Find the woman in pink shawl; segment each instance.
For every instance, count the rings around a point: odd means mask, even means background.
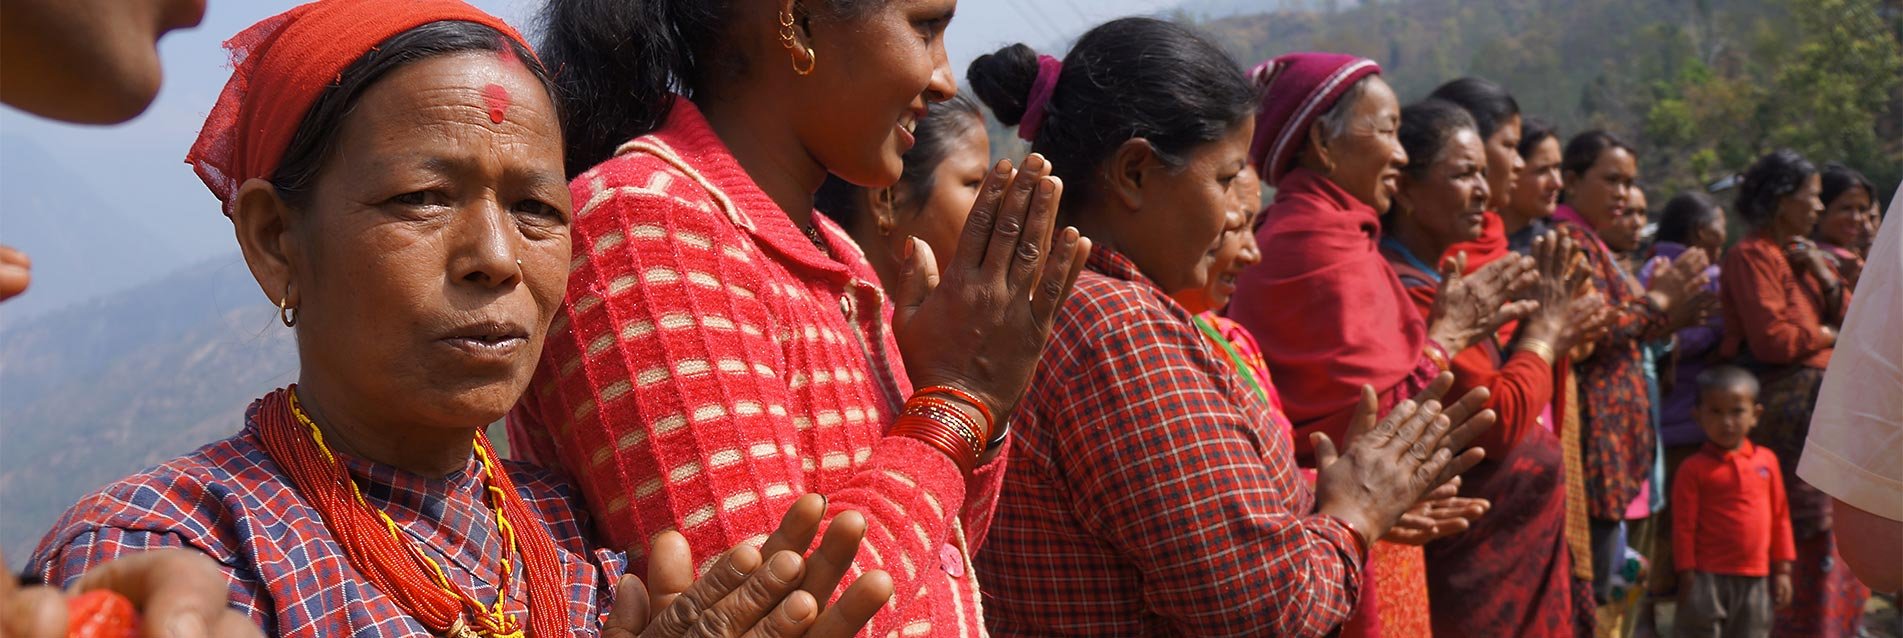
[[[1250,155],[1263,180],[1277,189],[1256,233],[1263,260],[1242,272],[1228,314],[1257,338],[1295,428],[1298,457],[1304,465],[1314,462],[1308,436],[1318,431],[1340,441],[1363,385],[1376,388],[1384,411],[1427,385],[1447,365],[1449,353],[1460,352],[1504,322],[1525,314],[1532,304],[1509,302],[1510,295],[1537,277],[1527,260],[1503,259],[1469,275],[1450,268],[1431,317],[1421,318],[1391,267],[1378,251],[1380,213],[1386,210],[1407,157],[1397,138],[1400,107],[1374,61],[1339,54],[1293,53],[1269,61],[1252,72],[1264,91]],[[1421,549],[1384,542],[1377,544],[1359,608],[1343,630],[1343,636],[1413,636],[1430,634]]]

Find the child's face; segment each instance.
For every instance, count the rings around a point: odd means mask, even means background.
[[[1730,450],[1738,447],[1755,426],[1763,408],[1757,404],[1755,393],[1746,388],[1736,387],[1701,392],[1695,414],[1697,421],[1710,441],[1722,449]]]

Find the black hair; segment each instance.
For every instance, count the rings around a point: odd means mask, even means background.
[[[749,62],[729,45],[728,33],[739,0],[548,0],[537,19],[543,35],[538,50],[551,69],[555,69],[560,101],[570,115],[565,124],[566,160],[571,177],[609,158],[620,144],[658,128],[670,110],[676,93],[692,99],[718,76],[733,76],[744,72]],[[851,17],[888,0],[815,0],[801,6],[816,5],[831,17]]]
[[[1524,122],[1522,129],[1522,135],[1517,150],[1522,159],[1529,159],[1541,143],[1548,139],[1559,139],[1559,133],[1556,126],[1547,120],[1536,118],[1527,118]]]
[[[1403,170],[1412,177],[1419,178],[1435,163],[1458,132],[1463,129],[1478,131],[1475,120],[1466,109],[1455,103],[1435,98],[1430,98],[1402,109],[1398,137],[1410,160]]]
[[[1583,132],[1573,137],[1563,148],[1561,167],[1563,172],[1578,175],[1585,175],[1604,153],[1615,148],[1631,152],[1631,147],[1610,132],[1598,129]]]
[[[1774,220],[1782,198],[1800,190],[1807,179],[1818,173],[1814,165],[1793,149],[1779,149],[1757,160],[1744,174],[1738,189],[1736,204],[1737,212],[1745,222],[1755,228],[1762,228]]]
[[[1689,244],[1693,236],[1698,229],[1723,212],[1711,197],[1701,192],[1687,191],[1678,194],[1667,202],[1658,222],[1656,240],[1684,244]]]
[[[1186,26],[1150,18],[1122,18],[1095,27],[1081,37],[1067,55],[1031,150],[1045,156],[1066,186],[1065,208],[1086,198],[1067,195],[1092,192],[1102,164],[1120,145],[1133,138],[1147,138],[1165,164],[1177,165],[1193,148],[1222,138],[1253,114],[1259,96],[1233,58]],[[1020,125],[1039,66],[1037,51],[1017,43],[975,59],[966,72],[973,91],[1004,125]]]
[[[1754,398],[1759,394],[1760,388],[1759,380],[1749,371],[1733,365],[1715,365],[1698,374],[1695,381],[1698,393],[1698,401],[1702,402],[1707,393],[1741,389]]]
[[[1854,189],[1862,188],[1874,204],[1876,200],[1876,193],[1873,183],[1861,173],[1844,165],[1832,162],[1826,165],[1822,170],[1821,179],[1820,201],[1827,207],[1842,195]]]
[[[893,187],[895,209],[903,214],[913,212],[925,202],[921,196],[934,188],[937,168],[955,148],[955,144],[970,127],[983,127],[981,110],[969,97],[960,94],[947,101],[929,104],[927,117],[918,120],[914,133],[916,144],[903,155],[903,169],[900,177]],[[815,208],[825,213],[850,231],[857,230],[859,225],[866,222],[857,195],[865,189],[835,176],[829,176],[815,195]]]
[[[306,112],[270,180],[282,200],[296,208],[306,204],[319,171],[334,150],[336,133],[364,93],[384,76],[410,63],[452,53],[469,52],[509,53],[521,61],[553,96],[553,85],[545,69],[530,52],[513,39],[486,25],[462,21],[438,21],[421,25],[387,39],[345,68],[337,79],[320,93]],[[560,119],[562,111],[558,102],[556,116]]]
[[[1506,121],[1521,114],[1519,105],[1509,92],[1496,83],[1476,77],[1464,77],[1446,83],[1435,89],[1429,97],[1449,102],[1466,110],[1472,117],[1478,134],[1484,140],[1490,139]]]

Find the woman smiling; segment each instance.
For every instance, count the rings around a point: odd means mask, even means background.
[[[574,273],[529,394],[511,417],[511,436],[526,453],[577,477],[603,538],[629,546],[665,530],[678,530],[701,549],[757,541],[798,494],[809,491],[828,497],[827,519],[862,512],[867,522],[864,566],[889,570],[901,595],[874,620],[871,631],[976,635],[983,625],[969,557],[982,542],[1009,445],[1003,421],[1024,391],[1050,329],[1050,318],[1082,266],[1089,242],[1054,225],[1060,186],[1040,156],[988,170],[942,273],[933,246],[914,238],[902,244],[898,281],[882,281],[845,231],[814,210],[815,195],[829,175],[876,190],[898,182],[920,118],[956,91],[942,41],[955,0],[555,0],[545,7],[546,54],[560,74],[576,217]]]
[[[1478,519],[1467,533],[1428,544],[1425,548],[1433,625],[1439,635],[1508,635],[1562,638],[1575,635],[1572,559],[1565,535],[1567,499],[1561,443],[1553,428],[1540,420],[1555,396],[1555,367],[1574,343],[1610,319],[1600,298],[1584,293],[1584,273],[1572,274],[1573,244],[1550,234],[1534,239],[1533,250],[1541,275],[1530,296],[1541,304],[1530,316],[1452,356],[1456,392],[1484,386],[1492,393],[1487,406],[1499,413],[1498,423],[1476,440],[1491,456],[1463,476],[1462,495],[1490,501],[1498,513]],[[1473,241],[1495,222],[1482,216],[1490,202],[1489,155],[1470,113],[1457,104],[1431,99],[1403,110],[1400,138],[1410,157],[1385,224],[1390,231],[1381,246],[1421,313],[1432,307],[1441,276],[1421,257],[1446,254],[1450,247]]]

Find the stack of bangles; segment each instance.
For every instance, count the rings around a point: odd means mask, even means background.
[[[968,392],[946,386],[931,386],[917,390],[906,402],[889,435],[916,439],[946,454],[965,472],[970,472],[988,448],[1001,441],[1005,432],[986,405]],[[982,424],[960,405],[973,407],[982,417]]]

